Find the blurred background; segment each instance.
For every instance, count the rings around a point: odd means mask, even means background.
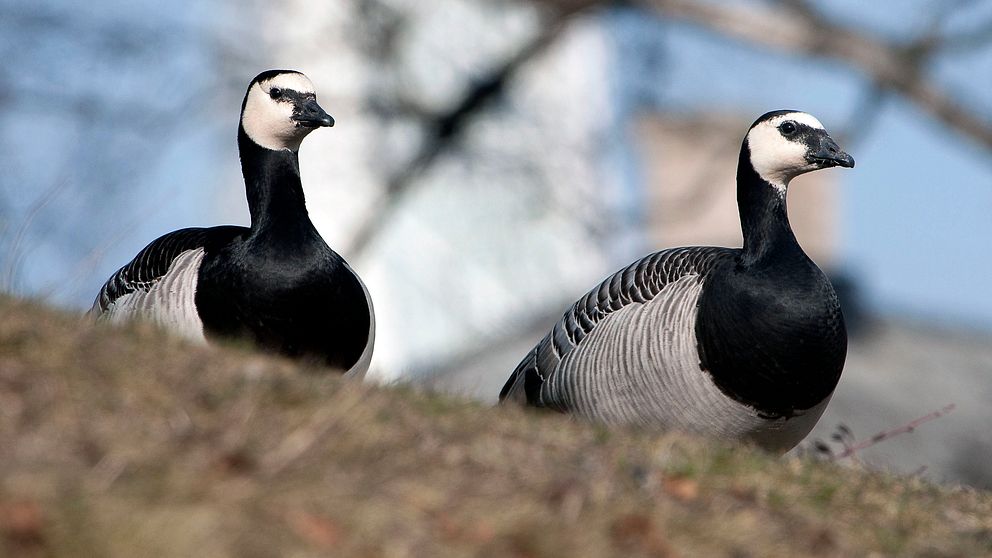
[[[320,232],[363,276],[375,301],[378,328],[373,374],[378,380],[415,383],[492,402],[517,362],[575,299],[617,268],[658,248],[688,244],[740,245],[733,176],[741,140],[752,120],[768,110],[790,108],[814,113],[858,164],[798,178],[790,189],[790,216],[802,244],[839,287],[852,335],[847,368],[829,409],[812,437],[827,441],[841,423],[861,440],[954,403],[954,412],[857,454],[872,466],[992,488],[992,253],[992,2],[971,0],[834,1],[550,0],[364,0],[329,2],[91,0],[85,7],[56,0],[0,4],[0,289],[70,309],[85,311],[107,277],[155,237],[180,227],[249,222],[235,141],[241,98],[250,79],[266,68],[293,68],[307,73],[337,125],[310,135],[299,154],[309,209]]]

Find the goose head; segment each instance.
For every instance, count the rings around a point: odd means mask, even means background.
[[[751,127],[744,141],[750,153],[750,162],[756,173],[765,181],[783,191],[792,178],[811,171],[838,166],[845,167],[854,167],[854,159],[840,148],[829,135],[820,121],[811,115],[800,111],[783,110],[770,112],[757,119]]]
[[[251,82],[244,98],[241,116],[241,124],[248,137],[258,145],[267,149],[298,151],[302,141],[310,132],[319,127],[334,125],[334,120],[317,103],[314,86],[304,74],[289,70],[269,70],[258,75]]]

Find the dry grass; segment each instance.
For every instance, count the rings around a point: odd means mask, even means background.
[[[721,446],[682,436],[611,430],[513,409],[494,409],[420,393],[344,382],[328,374],[234,348],[193,347],[142,326],[125,330],[100,327],[32,304],[0,299],[0,550],[11,556],[570,556],[841,556],[868,555],[978,556],[992,554],[992,494],[938,487],[919,481],[802,460],[778,460],[753,449]]]

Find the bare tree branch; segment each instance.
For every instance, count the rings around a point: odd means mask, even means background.
[[[837,60],[860,71],[880,88],[896,91],[953,129],[992,150],[992,124],[981,117],[979,112],[965,106],[923,75],[924,66],[933,52],[933,46],[941,44],[928,36],[907,46],[887,43],[859,31],[841,26],[822,17],[811,9],[773,10],[752,5],[746,7],[722,5],[686,0],[642,0],[643,4],[658,9],[667,15],[717,32],[725,36],[773,49]]]
[[[788,53],[834,60],[859,71],[880,89],[897,92],[952,129],[992,151],[992,123],[975,108],[967,106],[924,75],[927,63],[943,46],[974,45],[988,38],[992,41],[992,24],[983,23],[956,41],[953,37],[945,39],[930,32],[907,44],[888,42],[858,30],[840,25],[823,16],[807,0],[783,0],[783,8],[776,9],[757,3],[742,5],[690,0],[637,0],[637,4],[657,11],[671,18],[704,28],[725,37]],[[566,15],[578,9],[607,4],[601,0],[533,0]]]
[[[357,258],[366,250],[385,225],[391,221],[392,213],[399,207],[421,173],[430,167],[441,153],[457,144],[461,134],[488,103],[498,97],[526,63],[534,58],[556,39],[563,26],[555,23],[519,49],[516,54],[499,66],[489,75],[473,84],[449,110],[430,116],[424,124],[427,136],[419,151],[404,168],[389,178],[371,213],[377,218],[365,220],[352,238],[348,252]]]
[[[889,97],[887,90],[881,88],[876,85],[865,89],[861,94],[861,98],[855,106],[847,123],[839,135],[844,139],[845,145],[858,140],[867,136],[872,128],[877,123],[881,107]]]
[[[669,17],[702,27],[723,36],[771,49],[813,57],[835,60],[864,74],[871,84],[863,105],[855,114],[865,116],[864,106],[877,107],[891,91],[900,94],[949,127],[992,151],[992,124],[975,109],[965,105],[926,76],[926,68],[933,55],[945,46],[951,47],[960,43],[936,35],[933,31],[945,17],[938,13],[938,21],[917,40],[906,43],[887,42],[856,29],[846,27],[829,20],[809,0],[781,0],[782,8],[776,9],[757,4],[731,5],[689,0],[638,0],[637,4],[656,10]],[[457,104],[445,112],[428,116],[424,126],[428,135],[419,151],[409,164],[386,180],[386,186],[371,211],[377,218],[363,223],[353,236],[349,252],[359,256],[366,250],[423,172],[436,162],[438,156],[457,143],[460,134],[486,103],[499,95],[521,66],[551,43],[571,17],[578,12],[606,4],[605,0],[533,0],[536,4],[548,10],[552,24],[549,29],[521,48],[518,53],[468,90]],[[989,33],[984,24],[976,27],[961,44],[975,44]]]

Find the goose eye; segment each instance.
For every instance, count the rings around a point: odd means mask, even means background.
[[[788,136],[792,135],[797,131],[797,127],[795,123],[791,121],[785,121],[778,127],[783,135]]]
[[[269,94],[271,98],[275,100],[280,99],[283,95],[283,90],[277,87],[273,87],[269,90]]]

